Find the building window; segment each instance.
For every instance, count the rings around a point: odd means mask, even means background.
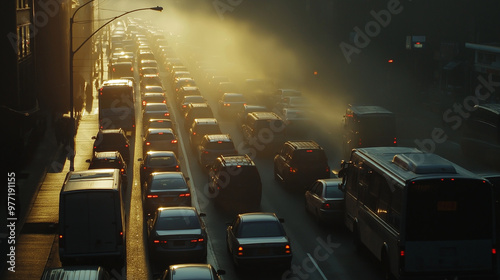
[[[21,60],[31,54],[31,42],[29,24],[25,24],[27,25],[22,25],[17,27],[17,49],[18,59]]]

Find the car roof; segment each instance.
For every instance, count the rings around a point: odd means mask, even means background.
[[[110,134],[117,133],[121,134],[123,133],[123,129],[121,128],[114,128],[112,129],[101,129],[100,128],[99,133],[106,134]]]
[[[198,125],[201,124],[218,124],[218,122],[216,118],[195,118],[193,121],[194,123]]]
[[[95,152],[94,155],[94,159],[114,158],[118,158],[120,156],[120,152],[118,151],[104,151],[102,152]]]
[[[150,156],[176,156],[174,151],[162,151],[154,150],[152,151],[148,151],[146,154]]]
[[[227,166],[255,166],[255,164],[249,156],[245,154],[246,155],[223,155],[219,156],[223,164]]]
[[[178,206],[176,207],[162,207],[158,208],[158,215],[159,217],[172,216],[197,216],[197,212],[196,208],[192,207],[182,206]]]
[[[260,112],[252,112],[248,114],[251,115],[258,119],[281,119],[276,113],[272,112],[269,112],[264,111]]]
[[[193,108],[199,108],[210,107],[208,103],[204,102],[205,103],[190,103],[189,106]]]
[[[148,130],[148,134],[156,134],[160,133],[169,134],[175,134],[172,128],[149,128]]]
[[[201,280],[211,280],[213,275],[212,272],[212,266],[209,264],[180,264],[178,265],[170,265],[169,269],[175,277],[173,279],[180,280],[196,279]]]
[[[240,218],[242,222],[255,222],[274,221],[279,221],[275,213],[265,212],[255,212],[253,213],[245,213],[237,215],[240,217]]]
[[[163,171],[161,172],[155,172],[151,173],[151,176],[157,178],[181,178],[185,179],[183,172],[177,171]]]
[[[340,184],[341,184],[343,180],[342,178],[331,178],[327,179],[318,179],[318,181],[323,183],[327,186],[333,186],[337,187],[339,183]]]
[[[232,142],[232,140],[229,134],[207,134],[209,135],[205,135],[204,138],[211,142],[216,142],[220,141],[225,142]]]
[[[160,92],[153,92],[145,91],[144,93],[144,97],[149,96],[164,96],[164,93]]]
[[[68,266],[53,268],[46,268],[43,273],[41,280],[53,280],[68,279],[81,280],[102,279],[103,275],[106,273],[104,268],[100,266],[84,266],[76,265],[74,266]]]
[[[290,144],[292,146],[296,149],[319,149],[323,150],[323,148],[317,143],[313,140],[301,140],[299,141],[287,141],[286,143]]]

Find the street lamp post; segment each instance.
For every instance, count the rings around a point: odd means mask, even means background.
[[[70,171],[74,171],[74,160],[76,152],[75,149],[75,129],[74,106],[73,73],[73,69],[74,57],[77,51],[81,49],[85,43],[89,40],[98,32],[107,25],[113,21],[121,17],[131,13],[139,11],[146,10],[162,11],[163,7],[158,6],[154,7],[134,9],[112,18],[96,30],[86,39],[73,51],[73,30],[74,18],[77,12],[82,8],[95,0],[90,0],[77,8],[72,15],[70,19],[69,50],[70,57],[69,58],[69,71],[70,79],[69,83],[70,91],[70,119],[71,125],[70,129],[71,134],[70,147]]]

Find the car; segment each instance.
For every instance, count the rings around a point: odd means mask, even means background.
[[[192,263],[205,263],[207,256],[207,234],[204,222],[201,218],[206,215],[202,213],[199,214],[194,207],[187,207],[161,207],[156,210],[152,219],[148,219],[147,223],[148,241],[149,251],[153,262],[164,264],[170,262],[183,263],[187,262]]]
[[[179,78],[174,81],[173,86],[176,93],[183,87],[190,86],[197,86],[197,85],[194,79],[190,78]]]
[[[177,71],[173,73],[172,74],[172,82],[175,82],[176,79],[183,78],[193,78],[192,74],[188,71]]]
[[[296,135],[300,136],[309,133],[312,122],[310,120],[307,115],[307,112],[302,109],[294,108],[284,108],[281,112],[281,116],[286,126],[285,131],[287,135]]]
[[[125,183],[127,180],[127,165],[125,161],[119,151],[108,151],[104,152],[95,152],[92,158],[85,161],[89,163],[89,169],[119,169],[122,176],[122,179]]]
[[[199,95],[186,95],[179,103],[179,105],[181,113],[185,113],[189,104],[192,103],[206,103],[207,101],[203,96]]]
[[[156,60],[152,59],[146,59],[144,60],[139,60],[139,68],[146,67],[154,67],[158,68],[158,62]]]
[[[331,171],[328,162],[326,154],[323,148],[313,140],[304,140],[302,141],[286,141],[274,158],[274,178],[278,181],[282,182],[287,186],[303,186],[311,183],[318,179],[325,179],[330,178]]]
[[[197,150],[198,156],[198,161],[202,167],[207,167],[207,165],[211,164],[215,159],[221,155],[233,155],[237,154],[235,146],[232,139],[229,134],[206,134],[202,139],[199,145]]]
[[[283,110],[285,108],[295,108],[306,109],[310,107],[310,106],[307,100],[302,96],[290,96],[282,99],[281,102],[276,103],[275,107],[274,108],[279,111]]]
[[[149,60],[156,60],[153,52],[149,50],[139,50],[137,55],[137,59],[138,61]]]
[[[144,125],[144,132],[148,132],[146,131],[150,128],[170,128],[174,129],[174,125],[171,119],[159,118],[150,118],[148,122]]]
[[[219,205],[229,207],[233,209],[240,206],[254,208],[260,207],[262,192],[262,184],[259,172],[253,160],[247,155],[221,155],[215,159],[209,167],[208,175],[209,179],[208,186],[208,190],[209,196],[214,198],[215,203]]]
[[[142,108],[144,109],[147,103],[164,103],[166,104],[165,96],[164,93],[152,92],[145,92],[142,98]]]
[[[179,103],[183,100],[185,96],[192,96],[194,95],[201,96],[201,93],[199,88],[195,86],[188,86],[184,87],[181,87],[179,91],[176,94],[176,102]]]
[[[149,119],[156,118],[170,118],[170,113],[166,103],[147,103],[144,108],[143,113],[143,125],[149,122]]]
[[[173,73],[172,71],[174,66],[184,66],[180,58],[167,58],[165,61],[165,70],[169,73]]]
[[[161,79],[158,75],[154,74],[145,74],[141,77],[140,82],[140,84],[141,88],[145,88],[147,86],[152,86],[150,85],[157,86],[162,86],[162,83]]]
[[[139,69],[139,75],[141,78],[145,75],[155,75],[159,76],[159,72],[158,68],[154,67],[143,67]]]
[[[323,223],[330,224],[334,222],[342,223],[345,213],[344,209],[345,205],[342,179],[338,178],[332,178],[330,179],[321,179],[317,180],[312,184],[307,187],[304,195],[305,199],[305,207],[308,212],[312,214],[319,223]]]
[[[237,112],[241,110],[246,103],[246,100],[242,93],[224,93],[218,101],[219,111],[220,114],[226,116],[235,116]]]
[[[241,126],[244,142],[254,149],[256,154],[274,154],[285,141],[285,129],[286,127],[282,119],[274,112],[253,112],[247,114],[246,118]]]
[[[173,151],[148,151],[144,157],[144,159],[139,157],[138,161],[141,161],[140,169],[141,177],[141,182],[144,183],[150,175],[150,174],[154,172],[171,171],[180,171],[180,163],[176,155]]]
[[[170,265],[168,269],[163,273],[162,280],[184,280],[188,279],[205,280],[221,280],[220,276],[225,274],[225,270],[216,270],[212,265],[208,264],[177,264],[175,265]]]
[[[178,151],[178,142],[177,137],[174,132],[171,128],[149,128],[146,133],[143,140],[143,151],[145,155],[148,151],[157,150],[165,150],[174,151],[177,155]]]
[[[189,103],[184,116],[184,126],[186,131],[188,131],[192,124],[194,120],[194,119],[201,118],[214,118],[214,115],[212,110],[209,104],[207,103],[191,103],[190,105]]]
[[[134,70],[132,62],[120,61],[122,62],[114,62],[111,67],[111,79],[118,79],[122,77],[131,76],[133,76]]]
[[[190,179],[185,177],[183,173],[178,171],[160,171],[158,172],[152,172],[146,179],[142,185],[142,192],[144,204],[144,211],[146,215],[151,215],[158,207],[175,206],[191,206],[191,189],[187,182]]]
[[[269,109],[267,107],[259,105],[255,105],[245,104],[240,110],[237,114],[237,118],[239,125],[243,124],[244,120],[245,120],[248,113],[257,112],[262,112],[269,111]]]
[[[168,73],[170,77],[171,79],[173,75],[173,73],[174,73],[178,71],[188,71],[188,68],[184,65],[180,64],[182,65],[172,65],[170,69],[169,71],[168,69]]]
[[[227,81],[225,82],[219,82],[219,83],[216,87],[216,91],[218,95],[218,96],[222,96],[224,93],[229,92],[240,92],[239,89],[239,88],[236,83]]]
[[[130,143],[126,136],[125,131],[120,128],[116,129],[100,129],[96,136],[91,137],[94,139],[93,148],[93,155],[97,152],[114,151],[119,151],[126,163],[128,163],[130,158]]]
[[[275,213],[259,212],[246,213],[238,214],[232,223],[226,228],[226,239],[227,249],[235,265],[239,268],[259,268],[267,266],[275,268],[280,267],[285,270],[290,268],[292,259],[292,252],[291,243],[282,224],[283,221],[278,218]]]
[[[213,118],[195,118],[189,130],[189,135],[190,143],[193,149],[197,147],[200,143],[204,136],[208,134],[218,134],[222,133],[217,119]]]
[[[279,89],[275,91],[273,95],[273,102],[274,104],[283,102],[284,99],[288,97],[295,96],[302,96],[302,95],[301,91],[293,89]]]
[[[162,86],[158,85],[149,85],[142,88],[141,94],[143,94],[147,92],[152,92],[165,93],[165,91]]]

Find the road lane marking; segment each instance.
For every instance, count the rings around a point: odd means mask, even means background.
[[[313,264],[320,275],[321,275],[324,280],[328,280],[328,279],[319,267],[318,265],[312,256],[308,253],[307,254],[307,255]]]

